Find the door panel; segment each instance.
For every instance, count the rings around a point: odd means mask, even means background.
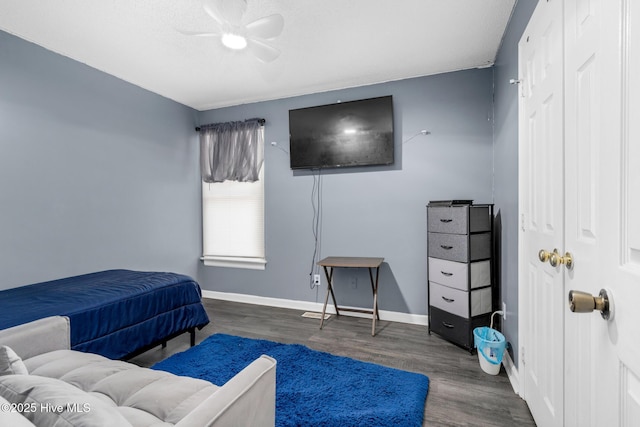
[[[576,266],[572,271],[562,267],[558,273],[564,275],[565,295],[572,289],[583,291],[598,295],[601,286],[596,279],[599,267],[597,260],[601,238],[598,224],[605,220],[606,209],[601,204],[600,195],[601,161],[603,114],[603,78],[608,71],[604,68],[602,47],[600,40],[601,0],[565,0],[565,181],[565,249],[572,253]],[[584,405],[591,401],[596,390],[592,373],[601,361],[597,352],[607,324],[598,314],[571,314],[565,306],[567,313],[565,323],[565,426],[585,427],[602,425],[595,422],[599,406]]]
[[[615,237],[610,243],[612,250],[606,255],[605,282],[615,295],[616,307],[616,321],[609,329],[609,335],[614,342],[619,361],[620,379],[619,391],[621,412],[620,417],[620,426],[636,426],[640,415],[640,341],[638,337],[638,326],[640,322],[640,310],[637,305],[640,300],[640,211],[640,142],[640,78],[640,4],[634,0],[622,1],[622,79],[621,87],[622,99],[620,146],[615,152],[609,153],[606,159],[610,165],[622,172],[606,178],[607,185],[615,185],[619,189],[612,198],[614,205],[614,218],[603,232],[610,233]]]
[[[562,34],[562,1],[540,2],[519,44],[519,60],[522,84],[522,93],[520,113],[521,133],[520,181],[522,226],[520,232],[521,247],[520,268],[521,298],[527,304],[521,304],[521,329],[526,337],[525,345],[520,349],[522,369],[524,374],[523,387],[527,402],[538,425],[561,426],[563,422],[563,306],[565,302],[562,278],[550,264],[539,262],[538,255],[540,248],[548,251],[563,247],[563,155]]]
[[[621,426],[634,426],[640,418],[640,378],[624,366],[623,366],[621,371],[622,385],[621,390],[622,388],[622,409]]]
[[[626,0],[623,7],[627,12],[623,37],[623,86],[622,90],[624,106],[623,117],[623,158],[622,167],[624,172],[622,186],[624,193],[623,215],[622,224],[625,229],[623,235],[629,236],[623,243],[624,258],[622,263],[635,270],[640,271],[640,219],[640,198],[633,197],[640,187],[640,131],[640,125],[638,121],[638,115],[640,111],[640,81],[638,77],[640,72],[640,6],[637,1]]]

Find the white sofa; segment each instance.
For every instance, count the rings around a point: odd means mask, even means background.
[[[0,426],[112,426],[159,427],[176,426],[180,427],[221,426],[273,426],[275,422],[275,373],[276,361],[266,355],[260,357],[220,387],[206,381],[139,367],[130,363],[111,360],[98,355],[69,350],[69,320],[58,315],[0,331],[0,342],[5,357],[0,356]],[[11,359],[11,349],[18,356]]]

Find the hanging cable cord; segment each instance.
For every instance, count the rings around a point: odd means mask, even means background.
[[[317,179],[315,173],[312,172],[314,181],[311,196],[311,201],[313,213],[312,222],[312,231],[314,238],[314,250],[310,268],[309,279],[309,285],[312,290],[315,287],[313,279],[314,274],[318,271],[317,263],[319,255],[321,242],[320,235],[322,204],[322,182],[321,169],[318,169],[318,174]]]

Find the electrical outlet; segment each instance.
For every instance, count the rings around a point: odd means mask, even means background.
[[[506,308],[506,304],[504,301],[502,304],[502,313],[503,311],[502,317],[504,321],[506,318],[507,309]]]
[[[313,281],[314,286],[320,286],[321,284],[321,279],[319,274],[314,274]]]

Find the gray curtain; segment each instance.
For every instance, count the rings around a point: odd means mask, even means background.
[[[258,119],[251,119],[246,121],[230,122],[201,126],[200,131],[200,156],[202,180],[208,183],[229,181],[252,182],[259,180],[259,173],[263,160],[263,150],[259,149],[262,138],[262,132],[261,125]]]

